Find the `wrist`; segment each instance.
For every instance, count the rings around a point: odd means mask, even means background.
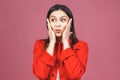
[[[51,41],[50,40],[49,45],[53,45],[57,42],[54,41]]]
[[[70,48],[70,46],[69,42],[65,42],[63,43],[64,49],[64,50],[68,48]]]
[[[55,43],[51,42],[50,42],[46,50],[51,56],[53,56]]]
[[[64,40],[62,41],[64,45],[64,42],[66,44],[70,43],[67,41],[69,40]]]

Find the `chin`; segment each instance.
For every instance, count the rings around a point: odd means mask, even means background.
[[[62,36],[61,32],[60,34],[56,34],[56,37],[61,37]]]

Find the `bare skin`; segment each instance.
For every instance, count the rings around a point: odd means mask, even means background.
[[[71,31],[70,33],[70,29],[72,20],[71,18],[70,20],[66,13],[61,10],[56,10],[58,11],[53,11],[51,14],[49,19],[47,19],[48,33],[48,34],[50,41],[48,46],[46,50],[47,50],[48,53],[52,56],[53,56],[55,44],[56,42],[56,38],[60,38],[63,44],[63,46],[64,50],[71,47],[70,46],[70,45],[68,41],[70,36],[72,33]]]

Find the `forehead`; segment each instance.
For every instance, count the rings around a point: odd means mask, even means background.
[[[69,18],[65,12],[61,10],[55,10],[57,11],[53,11],[50,15],[50,19],[52,17],[60,18],[61,17],[65,17]]]

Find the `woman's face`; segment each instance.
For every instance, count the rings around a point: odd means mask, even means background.
[[[53,11],[50,15],[49,19],[51,26],[52,29],[56,36],[58,37],[62,36],[62,34],[64,31],[69,20],[69,18],[65,12],[61,10],[55,10],[57,11]]]

